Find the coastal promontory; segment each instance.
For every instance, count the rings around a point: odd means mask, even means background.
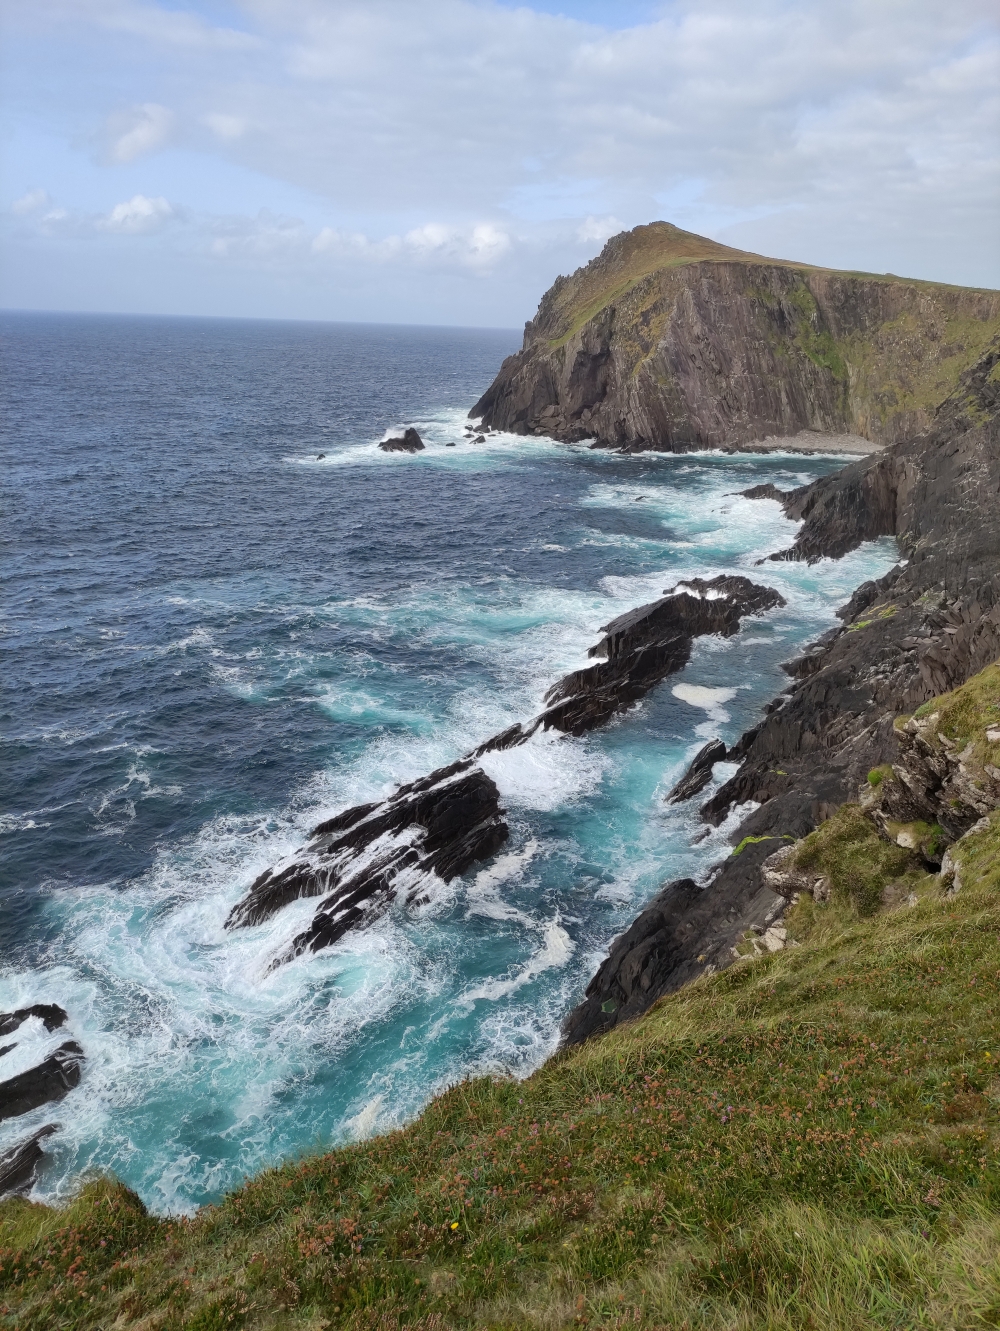
[[[535,317],[526,325],[522,349],[505,361],[497,377],[469,414],[491,428],[633,451],[743,448],[771,437],[790,438],[805,432],[855,435],[884,446],[928,429],[935,411],[1000,329],[1000,293],[877,274],[845,272],[742,252],[660,221],[612,237],[598,257],[569,276],[559,276],[542,298]]]

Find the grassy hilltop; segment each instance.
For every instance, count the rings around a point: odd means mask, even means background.
[[[827,902],[804,895],[784,919],[792,946],[744,960],[665,999],[637,1023],[557,1057],[523,1083],[477,1079],[448,1090],[405,1130],[264,1173],[190,1221],[150,1218],[134,1195],[111,1180],[91,1181],[62,1212],[19,1200],[0,1205],[0,1326],[26,1331],[78,1328],[209,1331],[226,1328],[556,1328],[590,1326],[708,1329],[965,1328],[1000,1325],[1000,810],[978,824],[950,852],[961,879],[927,873],[918,852],[880,839],[859,805],[847,805],[795,848],[796,865],[831,881]],[[980,762],[1000,762],[1000,667],[993,666],[935,705],[942,731]]]
[[[489,426],[570,441],[593,437],[608,446],[676,451],[707,446],[744,447],[769,435],[793,435],[802,430],[854,432],[885,445],[927,429],[937,408],[1000,331],[1000,293],[879,274],[845,272],[740,251],[659,221],[613,236],[599,256],[570,276],[557,277],[525,331],[523,350],[509,358],[472,413]]]

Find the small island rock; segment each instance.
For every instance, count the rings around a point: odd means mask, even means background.
[[[391,452],[402,452],[413,453],[424,450],[425,446],[417,430],[412,427],[407,427],[402,436],[397,436],[381,441],[379,446],[382,451]]]

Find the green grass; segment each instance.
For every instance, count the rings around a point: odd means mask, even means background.
[[[793,947],[730,967],[663,1000],[639,1021],[555,1058],[525,1082],[479,1078],[446,1091],[406,1130],[265,1172],[191,1220],[150,1218],[134,1194],[111,1180],[92,1180],[63,1211],[16,1200],[0,1205],[0,1326],[20,1330],[213,1331],[231,1328],[492,1328],[647,1327],[697,1331],[990,1327],[1000,1322],[1000,814],[953,848],[963,887],[948,897],[946,881],[923,873],[912,853],[879,840],[857,806],[845,806],[795,851],[798,866],[829,877],[833,890],[825,906],[805,894],[785,917]],[[943,716],[975,736],[996,695],[990,673],[938,703]],[[885,909],[886,888],[903,884],[908,903]]]
[[[396,1326],[568,1327],[575,1324],[770,1328],[994,1326],[1000,1314],[1000,1182],[995,1062],[1000,1056],[1000,912],[995,892],[965,888],[953,901],[928,895],[919,906],[861,920],[835,905],[796,948],[733,968],[668,999],[635,1025],[553,1061],[523,1084],[476,1080],[447,1092],[405,1131],[266,1173],[191,1221],[153,1221],[120,1186],[92,1182],[65,1213],[17,1202],[0,1207],[0,1324],[16,1328]]]
[[[1000,730],[1000,665],[993,665],[978,674],[958,689],[922,705],[914,715],[919,721],[936,714],[937,718],[929,739],[939,745],[941,741],[934,737],[942,735],[963,751],[970,743],[973,747],[963,761],[970,770],[982,775],[986,763],[1000,767],[1000,742],[992,742],[987,737],[987,730]]]

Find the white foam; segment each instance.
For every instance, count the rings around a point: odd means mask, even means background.
[[[584,798],[600,785],[609,760],[597,747],[586,740],[576,739],[551,731],[538,731],[525,743],[510,749],[486,753],[478,760],[481,767],[495,782],[503,802],[514,807],[539,811],[549,811]]]
[[[345,1127],[349,1135],[360,1141],[374,1135],[384,1101],[384,1096],[380,1094],[369,1100],[355,1116],[346,1120]]]
[[[724,723],[730,720],[730,715],[723,705],[736,696],[738,689],[734,687],[711,687],[686,683],[679,683],[671,688],[672,694],[680,700],[706,711],[713,722]]]
[[[463,992],[456,1001],[463,1005],[471,1005],[480,1000],[496,1001],[509,996],[547,970],[566,966],[575,949],[575,944],[561,924],[559,914],[544,925],[544,940],[541,947],[526,964],[512,976],[488,981]]]

